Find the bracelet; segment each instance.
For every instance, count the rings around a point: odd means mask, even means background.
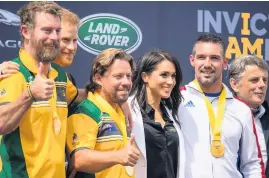
[[[27,87],[28,94],[31,99],[35,102],[36,100],[31,91],[30,86],[29,84]]]

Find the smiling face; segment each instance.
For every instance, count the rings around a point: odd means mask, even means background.
[[[55,59],[59,52],[59,44],[61,27],[61,23],[60,18],[51,14],[46,13],[42,12],[43,13],[37,13],[35,19],[35,25],[33,29],[29,29],[29,37],[28,37],[31,48],[36,57],[37,60],[46,62],[47,61],[51,61]]]
[[[217,87],[221,86],[222,82],[222,71],[227,65],[227,60],[223,58],[221,45],[217,43],[205,42],[200,42],[196,44],[195,49],[195,54],[190,56],[190,62],[193,67],[194,67],[195,73],[195,77],[198,81],[201,87],[202,88],[206,89],[207,88]]]
[[[142,78],[144,82],[145,84],[146,82],[146,90],[147,96],[151,98],[155,101],[157,101],[163,99],[169,98],[172,91],[176,83],[176,72],[175,65],[171,62],[165,59],[159,63],[151,73],[147,74],[144,71],[142,74]]]
[[[105,73],[105,74],[101,76],[101,75],[97,74],[95,78],[95,80],[101,87],[100,91],[100,95],[104,98],[113,106],[126,102],[129,96],[129,92],[132,86],[132,83],[131,78],[132,72],[131,67],[129,61],[128,61],[124,59],[116,59],[113,63]]]
[[[245,70],[242,75],[239,81],[233,84],[231,82],[231,85],[237,96],[243,100],[252,108],[256,108],[260,106],[264,101],[266,93],[268,82],[268,72],[261,69],[258,66],[254,65],[249,65],[245,67]]]
[[[54,62],[58,64],[62,67],[67,67],[72,64],[73,60],[77,50],[78,29],[77,26],[66,21],[62,21],[61,39],[60,42],[60,52]]]

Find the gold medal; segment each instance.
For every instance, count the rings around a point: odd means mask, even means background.
[[[0,155],[0,172],[2,172],[3,166],[2,159]],[[0,135],[0,144],[3,144],[1,143],[2,141],[2,135]]]
[[[211,153],[214,157],[219,158],[223,156],[225,151],[225,149],[224,144],[220,143],[222,142],[218,140],[214,140],[213,142],[212,140],[211,147]]]
[[[134,168],[130,166],[125,166],[126,172],[128,175],[129,176],[133,176]]]
[[[210,150],[212,155],[217,158],[219,158],[223,156],[225,151],[225,147],[224,146],[221,142],[221,135],[222,127],[224,116],[225,111],[226,95],[226,90],[223,84],[221,93],[219,97],[217,111],[215,115],[214,110],[211,103],[205,95],[203,96],[206,106],[208,113],[209,120],[211,131],[213,137],[213,141],[212,141]],[[193,81],[197,88],[201,93],[204,93],[201,88],[197,80],[196,79]]]
[[[0,157],[0,172],[2,172],[3,163],[2,162],[1,155]]]
[[[54,119],[54,131],[56,135],[60,135],[59,134],[61,130],[61,122],[59,118],[57,117],[55,118]]]

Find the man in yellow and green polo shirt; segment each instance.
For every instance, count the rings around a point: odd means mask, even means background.
[[[67,122],[67,147],[71,160],[69,168],[72,177],[80,178],[91,177],[101,178],[108,177],[127,178],[134,177],[134,172],[133,167],[139,157],[139,151],[133,146],[134,140],[133,135],[130,140],[127,130],[124,116],[119,104],[126,102],[132,85],[131,78],[133,67],[132,57],[124,52],[123,50],[110,48],[105,50],[97,56],[93,63],[90,78],[90,83],[87,87],[88,93],[88,98],[82,102],[73,110],[72,110]]]
[[[53,2],[41,1],[27,3],[27,5],[20,9],[19,14],[21,18],[21,23],[22,47],[17,58],[12,61],[20,65],[19,72],[7,78],[0,81],[0,133],[2,136],[1,143],[7,154],[4,158],[0,153],[1,159],[0,170],[6,167],[5,162],[7,158],[10,164],[7,170],[10,168],[11,176],[23,178],[42,177],[65,178],[64,155],[66,132],[67,105],[75,99],[77,95],[77,90],[69,80],[66,74],[58,65],[51,63],[59,53],[59,44],[61,27],[60,12],[61,7]]]

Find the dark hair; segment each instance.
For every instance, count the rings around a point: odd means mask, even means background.
[[[162,62],[163,60],[167,60],[171,62],[175,65],[176,75],[176,83],[173,89],[172,90],[170,97],[166,99],[161,99],[161,102],[165,104],[171,111],[172,109],[172,115],[175,121],[179,124],[179,120],[177,115],[178,109],[179,106],[182,100],[182,96],[179,90],[179,86],[181,85],[183,77],[179,62],[178,61],[175,57],[172,57],[169,53],[165,51],[155,50],[156,51],[149,52],[144,55],[140,60],[139,59],[137,65],[137,69],[134,73],[133,78],[133,85],[131,90],[130,95],[134,95],[134,99],[136,99],[140,108],[141,112],[144,112],[143,108],[141,107],[145,104],[146,100],[146,91],[145,84],[141,76],[143,72],[147,73],[148,74],[152,73],[156,68],[158,64]],[[134,104],[131,105],[134,106]]]
[[[194,56],[196,52],[195,50],[197,42],[198,43],[204,42],[209,43],[220,44],[220,45],[222,49],[222,55],[224,59],[225,57],[225,44],[222,38],[219,36],[215,34],[207,33],[208,34],[204,34],[198,37],[198,38],[195,42],[193,46],[192,55]]]
[[[114,62],[114,61],[119,59],[128,61],[131,67],[132,73],[134,69],[133,59],[131,55],[127,54],[124,50],[120,49],[112,48],[108,48],[103,51],[97,56],[93,62],[90,75],[90,80],[89,84],[86,85],[86,92],[90,92],[89,91],[93,92],[100,86],[95,82],[94,78],[96,74],[103,76],[105,73],[110,67]]]

